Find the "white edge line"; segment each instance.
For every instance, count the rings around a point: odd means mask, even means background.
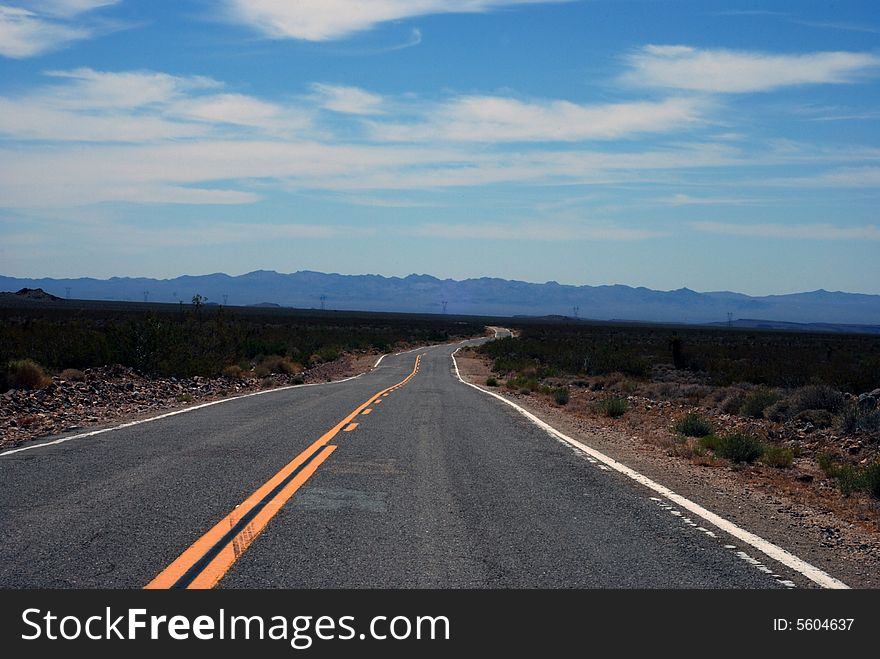
[[[463,379],[460,374],[455,356],[458,349],[452,353],[456,374],[461,382],[512,407],[550,434],[602,462],[611,468],[663,496],[720,529],[757,549],[773,559],[798,572],[823,588],[836,589],[849,589],[846,584],[784,549],[738,526],[612,458],[566,435],[523,408],[500,395],[482,388]]]
[[[364,373],[337,381],[295,385],[273,388],[213,401],[134,421],[111,427],[65,437],[55,440],[9,450],[0,453],[0,457],[6,456],[22,452],[60,444],[77,439],[80,439],[156,421],[220,404],[255,396],[298,388],[337,384],[360,378]]]
[[[386,354],[382,354],[378,359],[373,366],[373,368],[374,368],[378,367],[382,360],[385,358]]]

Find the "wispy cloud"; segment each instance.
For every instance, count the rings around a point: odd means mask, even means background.
[[[323,83],[315,83],[311,86],[315,93],[315,98],[319,106],[325,109],[344,114],[366,115],[383,113],[383,101],[382,97],[357,87],[327,84]]]
[[[729,206],[748,205],[761,203],[761,200],[738,197],[696,197],[689,195],[680,193],[657,200],[661,204],[673,206]]]
[[[720,93],[763,92],[791,86],[813,84],[838,84],[854,82],[867,75],[875,73],[880,65],[880,57],[867,53],[845,52],[818,52],[786,55],[749,51],[699,49],[680,45],[648,45],[628,56],[625,60],[631,69],[622,77],[627,83],[642,86]]]
[[[381,23],[433,14],[462,13],[479,13],[516,5],[555,3],[564,2],[568,0],[383,0],[368,2],[360,0],[299,0],[292,2],[285,0],[225,0],[227,14],[230,20],[244,24],[270,38],[290,38],[311,41],[324,41],[344,38],[356,33],[368,30]]]
[[[837,169],[810,176],[766,179],[755,184],[759,185],[793,187],[864,188],[880,188],[880,167],[851,167]]]
[[[37,56],[63,47],[73,42],[90,38],[107,28],[107,24],[100,24],[86,15],[91,11],[117,3],[117,0],[35,0],[31,2],[0,5],[0,56],[19,59]]]
[[[792,19],[792,22],[809,27],[867,33],[874,34],[880,33],[880,29],[872,25],[831,21],[813,21],[797,19]]]
[[[506,224],[492,223],[450,224],[430,223],[415,227],[408,232],[423,237],[447,239],[483,239],[490,240],[555,242],[576,240],[581,241],[636,241],[652,239],[662,235],[658,232],[604,224],[587,224],[555,223],[545,221],[541,222],[525,222]]]
[[[310,123],[308,113],[301,108],[285,107],[246,95],[222,92],[223,83],[203,76],[175,76],[150,71],[108,72],[81,68],[67,71],[50,71],[45,74],[56,81],[16,98],[0,98],[0,134],[16,140],[37,140],[99,142],[128,142],[147,143],[159,140],[203,137],[218,131],[225,125],[260,128],[275,133],[303,131]]]
[[[84,68],[48,73],[47,83],[14,96],[0,97],[0,135],[6,139],[0,155],[0,204],[4,207],[58,207],[114,201],[192,204],[247,204],[274,192],[303,191],[369,196],[394,199],[396,193],[511,184],[539,186],[681,185],[684,172],[759,164],[764,169],[794,163],[848,166],[822,175],[819,186],[878,185],[878,168],[856,166],[877,163],[880,151],[850,148],[829,152],[769,141],[759,153],[736,142],[702,141],[680,130],[701,125],[710,108],[701,98],[585,105],[558,99],[521,100],[491,96],[466,96],[435,105],[402,93],[390,99],[360,88],[318,83],[300,95],[274,100],[238,93],[215,79],[147,71],[102,72]],[[746,203],[741,199],[676,196],[664,200],[674,205]],[[652,140],[650,146],[634,138],[647,132],[677,135],[674,142]],[[768,177],[755,184],[797,187],[808,182]],[[603,147],[583,141],[632,140]],[[410,124],[402,124],[400,117],[416,117]]]
[[[880,227],[873,225],[855,226],[847,227],[828,224],[781,224],[777,223],[759,224],[738,224],[706,221],[691,223],[692,228],[701,232],[722,235],[761,238],[818,240],[880,240]]]
[[[428,111],[424,120],[410,124],[374,122],[371,126],[374,137],[381,140],[400,141],[418,141],[443,140],[477,142],[560,141],[607,140],[636,134],[677,130],[701,121],[704,104],[695,99],[672,98],[657,102],[647,101],[614,104],[582,105],[560,100],[542,100],[526,102],[511,98],[492,96],[468,96],[459,98]]]

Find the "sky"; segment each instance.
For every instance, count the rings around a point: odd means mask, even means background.
[[[875,1],[724,2],[673,0],[151,0],[0,0],[0,274],[20,277],[141,276],[307,270],[392,276],[424,273],[443,278],[491,277],[582,285],[623,284],[659,289],[731,290],[758,295],[825,289],[880,294],[880,15]]]

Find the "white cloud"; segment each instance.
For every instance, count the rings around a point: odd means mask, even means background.
[[[315,99],[322,108],[336,112],[345,114],[366,115],[383,113],[383,101],[382,97],[357,87],[315,83],[311,86],[315,93]]]
[[[35,0],[19,6],[5,4],[0,6],[0,56],[19,59],[37,56],[63,47],[73,42],[94,37],[100,30],[94,21],[81,18],[81,14],[106,6],[116,4],[117,0]]]
[[[546,222],[526,222],[509,224],[487,223],[455,224],[424,224],[414,228],[409,232],[420,237],[452,239],[476,239],[553,242],[576,240],[605,241],[635,241],[655,238],[661,235],[657,232],[602,224],[587,224],[573,225],[569,223],[557,224]]]
[[[770,186],[801,187],[860,188],[864,187],[871,188],[880,188],[880,167],[853,167],[833,170],[810,176],[771,179],[760,181],[755,183]]]
[[[343,38],[358,32],[368,30],[381,23],[432,14],[485,12],[506,6],[563,2],[567,0],[374,0],[366,2],[362,0],[298,0],[294,2],[286,0],[225,0],[230,20],[243,23],[271,38],[291,38],[312,41],[323,41]]]
[[[760,200],[737,197],[696,197],[689,195],[681,193],[657,200],[662,204],[674,206],[709,205],[732,206],[760,203]]]
[[[58,81],[16,98],[0,98],[0,134],[19,140],[34,140],[149,143],[159,140],[202,137],[225,130],[232,130],[232,126],[258,128],[275,135],[302,131],[312,123],[306,111],[295,107],[285,107],[246,95],[216,92],[223,85],[215,80],[200,76],[175,76],[150,71],[106,72],[82,68],[68,71],[50,71],[46,74]]]
[[[690,225],[695,229],[701,232],[731,236],[763,238],[787,239],[828,240],[880,240],[880,227],[873,225],[843,227],[830,224],[780,224],[776,223],[760,224],[737,224],[717,222],[697,222]]]
[[[626,58],[631,69],[624,77],[625,81],[635,85],[707,92],[734,93],[767,91],[789,86],[811,84],[852,83],[880,67],[880,57],[866,53],[844,52],[820,52],[785,55],[748,51],[698,49],[685,46],[665,46],[649,45]]]
[[[426,121],[413,124],[371,124],[373,134],[377,139],[399,141],[445,140],[483,142],[537,141],[572,141],[612,139],[645,132],[663,132],[682,128],[700,121],[702,104],[695,99],[668,99],[657,102],[640,102],[594,105],[582,105],[560,100],[548,100],[525,102],[510,98],[490,96],[470,96],[456,99],[429,113]]]
[[[70,42],[87,38],[90,34],[88,30],[47,20],[35,13],[24,9],[0,5],[0,55],[11,58],[27,58],[53,50]]]
[[[69,17],[95,10],[104,7],[119,4],[122,0],[29,0],[26,4],[33,9],[55,16]]]
[[[17,140],[35,140],[61,142],[73,141],[80,142],[125,142],[140,143],[159,140],[176,139],[206,135],[208,131],[204,126],[171,121],[158,116],[141,115],[128,113],[99,114],[75,112],[47,105],[36,99],[11,99],[0,97],[0,135]]]
[[[266,102],[256,98],[239,94],[219,94],[190,99],[174,104],[168,112],[174,115],[210,123],[232,124],[244,126],[266,127],[277,126],[285,114],[285,109],[275,104]],[[307,120],[300,118],[296,125],[302,127],[308,124]]]
[[[55,106],[77,109],[100,110],[141,107],[146,105],[166,103],[192,90],[220,88],[223,84],[204,76],[173,76],[169,74],[147,71],[107,72],[84,68],[71,70],[46,71],[47,76],[66,80],[65,84],[52,86],[42,90],[40,95],[49,103]]]

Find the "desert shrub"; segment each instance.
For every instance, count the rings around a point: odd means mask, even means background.
[[[244,371],[241,366],[237,365],[231,365],[224,368],[222,372],[223,376],[227,378],[236,380],[244,378]]]
[[[791,398],[793,412],[796,413],[807,410],[825,410],[832,413],[837,413],[843,408],[845,401],[843,394],[839,391],[827,385],[810,385],[799,388],[795,391]]]
[[[836,481],[841,490],[844,495],[848,495],[863,488],[863,480],[861,470],[854,466],[849,464],[844,464],[835,460],[833,456],[826,454],[818,456],[817,462],[826,476]]]
[[[560,387],[554,390],[553,395],[554,401],[559,405],[565,405],[570,401],[570,396],[568,388],[564,387]]]
[[[602,414],[609,417],[616,418],[624,415],[628,409],[628,405],[625,399],[617,397],[611,397],[603,400],[597,403],[597,410]]]
[[[698,439],[698,444],[701,448],[711,450],[717,452],[719,446],[721,442],[721,438],[714,434],[709,434],[704,436],[703,436]]]
[[[738,414],[743,405],[746,397],[744,392],[740,390],[735,390],[726,397],[721,405],[721,409],[728,414]]]
[[[631,380],[625,380],[621,385],[621,390],[629,394],[633,394],[637,392],[639,388],[639,383]]]
[[[875,432],[880,431],[880,410],[868,410],[860,408],[858,405],[849,405],[843,412],[840,418],[840,424],[842,431],[849,434],[861,431],[864,432]]]
[[[496,387],[498,386],[498,382],[496,378],[494,377],[488,377],[486,381],[486,386],[492,387]]]
[[[794,456],[792,449],[772,444],[765,446],[761,460],[765,465],[776,468],[787,468],[791,466],[793,462]]]
[[[791,419],[795,411],[792,405],[790,398],[783,397],[765,409],[764,413],[764,417],[775,422],[783,423]]]
[[[734,433],[721,437],[715,453],[720,457],[727,459],[735,463],[751,463],[761,457],[764,451],[764,445],[758,438],[753,435],[744,433]]]
[[[752,418],[763,418],[765,410],[779,399],[778,395],[772,391],[763,387],[759,387],[748,394],[745,399],[739,412],[741,415]]]
[[[833,426],[834,418],[829,411],[819,409],[817,410],[809,409],[798,413],[794,418],[799,421],[812,424],[814,427],[823,428],[827,428]]]
[[[85,374],[80,370],[72,368],[68,368],[63,370],[59,375],[60,379],[67,381],[78,382],[84,382],[86,378]]]
[[[193,401],[194,397],[191,393],[186,392],[177,396],[177,402],[183,402],[188,403]]]
[[[256,366],[253,370],[256,377],[265,379],[271,372],[269,368],[261,364]]]
[[[7,369],[7,379],[10,386],[17,389],[41,389],[51,384],[51,380],[45,373],[42,367],[31,359],[21,359],[9,362]]]
[[[701,437],[712,434],[713,430],[711,424],[701,415],[692,413],[687,415],[678,421],[675,427],[676,431],[686,436],[693,437]]]
[[[257,368],[261,367],[269,373],[276,373],[294,375],[299,373],[303,370],[300,365],[289,358],[276,355],[270,355],[262,359]]]
[[[848,495],[857,491],[864,491],[876,498],[880,498],[880,461],[875,461],[863,467],[837,462],[832,455],[825,454],[819,456],[818,461],[820,467],[825,474],[836,481],[842,493]]]

